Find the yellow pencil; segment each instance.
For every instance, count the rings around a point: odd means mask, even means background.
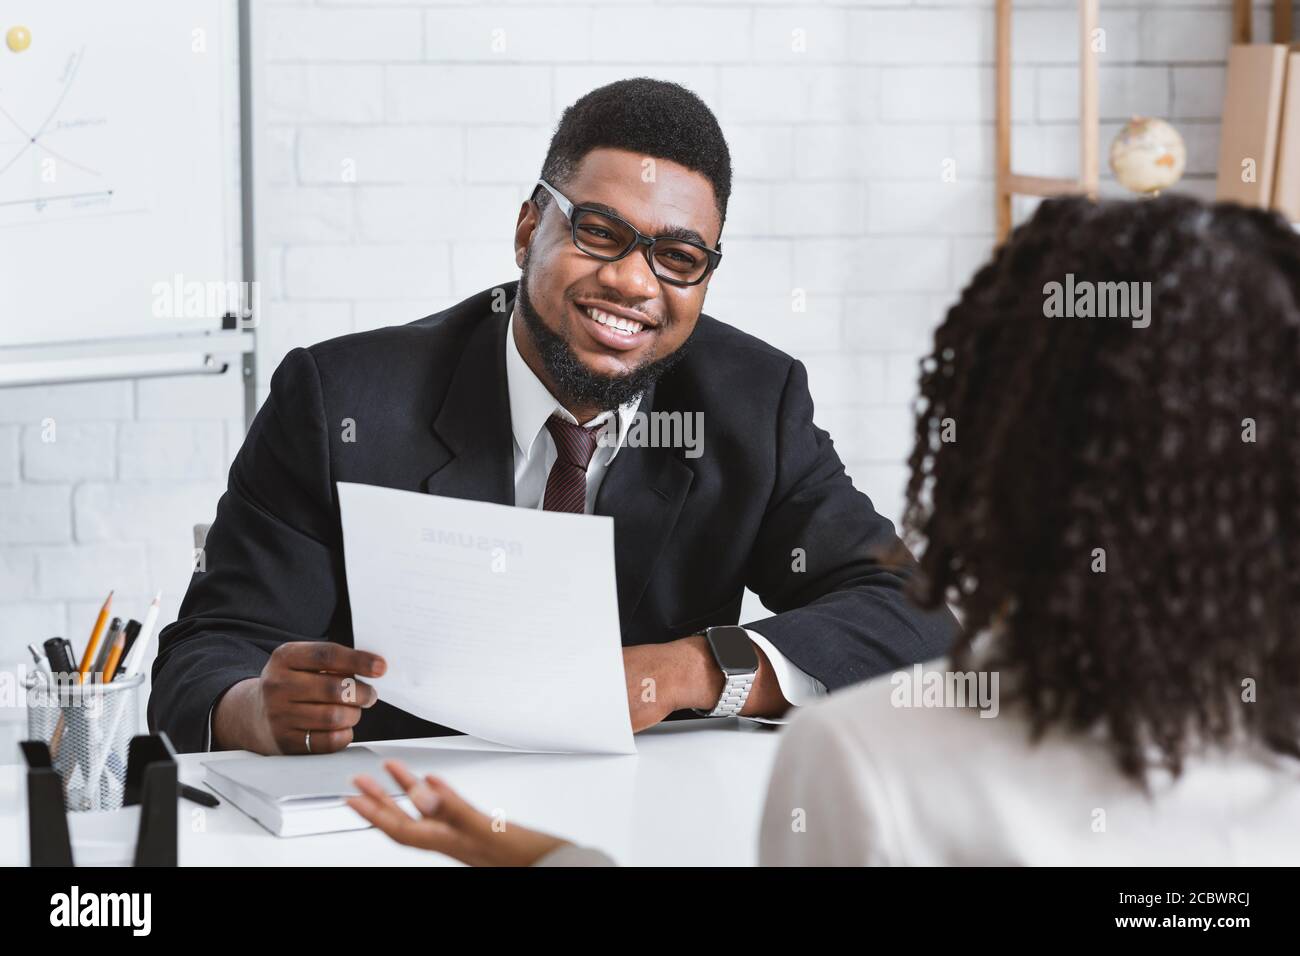
[[[103,605],[96,621],[79,667],[78,683],[83,682],[97,656],[98,645],[103,635],[109,616],[113,594],[111,590]]]
[[[107,683],[112,681],[124,651],[125,645],[125,631],[121,629],[112,644],[103,671],[102,682]]]

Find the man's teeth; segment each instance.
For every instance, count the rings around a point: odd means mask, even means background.
[[[584,307],[589,316],[599,323],[629,334],[639,333],[644,327],[642,323],[609,314],[593,307]]]

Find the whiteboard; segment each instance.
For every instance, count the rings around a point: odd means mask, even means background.
[[[130,342],[220,329],[226,292],[237,291],[242,276],[240,254],[238,20],[234,0],[6,0],[0,7],[0,351],[7,347],[119,340]],[[16,52],[7,41],[14,26],[27,29],[31,44]]]

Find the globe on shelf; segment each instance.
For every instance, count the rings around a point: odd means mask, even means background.
[[[1130,191],[1153,196],[1177,183],[1184,171],[1186,163],[1186,149],[1182,138],[1175,128],[1163,120],[1154,118],[1134,117],[1117,134],[1110,148],[1109,164],[1118,182]]]

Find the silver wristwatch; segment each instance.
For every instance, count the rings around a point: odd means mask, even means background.
[[[695,713],[705,716],[731,716],[739,714],[745,705],[757,675],[759,660],[757,652],[748,634],[742,626],[730,625],[707,628],[704,635],[716,662],[723,673],[725,681],[719,700],[710,712],[694,708]]]

